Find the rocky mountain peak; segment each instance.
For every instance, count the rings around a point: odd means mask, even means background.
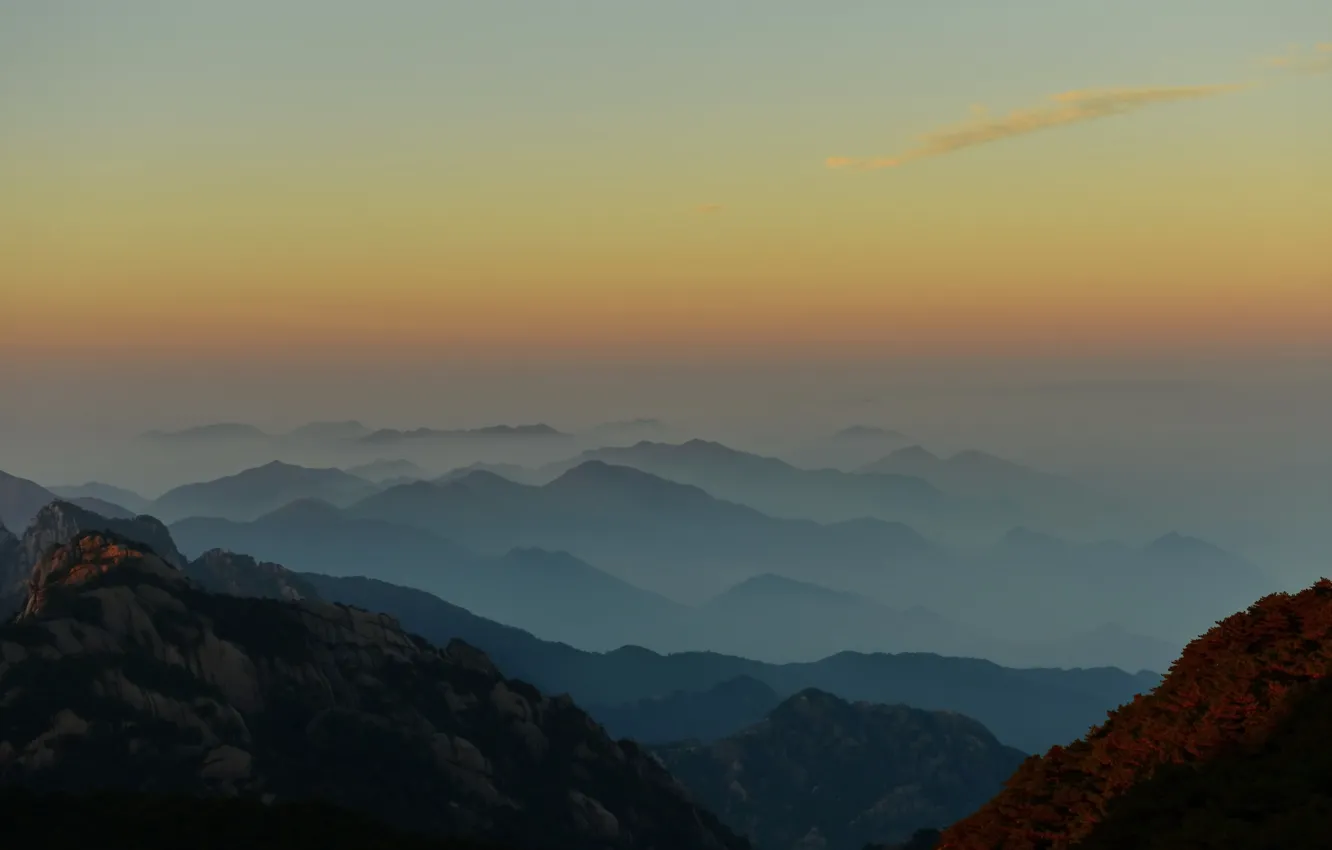
[[[34,567],[28,585],[28,599],[19,616],[20,620],[40,615],[57,589],[69,590],[94,581],[114,570],[132,569],[172,581],[183,581],[183,575],[174,567],[168,564],[147,547],[112,533],[94,531],[77,534],[69,543],[55,548],[44,556]]]

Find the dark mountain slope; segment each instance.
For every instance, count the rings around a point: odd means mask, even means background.
[[[0,819],[10,836],[28,836],[46,848],[133,848],[137,850],[237,850],[296,850],[313,847],[322,850],[502,850],[496,846],[457,839],[440,839],[395,830],[378,821],[324,803],[310,802],[265,804],[252,798],[202,798],[117,792],[82,795],[40,794],[12,788],[0,791]]]
[[[615,743],[567,698],[550,699],[522,681],[503,679],[483,653],[458,641],[441,651],[405,631],[390,617],[324,603],[275,601],[206,593],[149,550],[117,536],[92,531],[53,551],[35,568],[23,614],[0,633],[0,782],[45,791],[83,792],[104,789],[296,799],[317,798],[373,815],[403,829],[482,838],[529,848],[743,848],[745,844],[688,801],[676,782],[646,753],[629,742]]]
[[[709,742],[737,731],[759,721],[781,701],[779,695],[767,684],[748,676],[740,676],[699,692],[681,691],[620,706],[589,706],[588,710],[615,736],[631,738],[646,744],[660,744],[690,740]]]
[[[818,690],[804,690],[780,704],[759,724],[707,746],[673,745],[655,749],[665,763],[697,797],[764,850],[788,850],[812,846],[816,836],[828,850],[859,850],[866,842],[903,839],[919,828],[948,823],[971,812],[992,796],[1023,759],[1025,754],[1002,745],[981,724],[960,715],[891,705],[851,704]]]
[[[1332,583],[1325,579],[1297,595],[1275,594],[1230,617],[1190,644],[1155,691],[1121,707],[1085,738],[1028,760],[1008,783],[1006,789],[979,812],[945,832],[941,846],[958,850],[1029,850],[1074,847],[1323,847],[1332,818],[1332,752],[1328,745],[1328,676],[1332,671]],[[1318,826],[1318,844],[1299,828]]]
[[[812,686],[846,699],[908,704],[930,709],[957,711],[978,719],[1004,741],[1030,752],[1042,750],[1052,742],[1070,740],[1105,715],[1106,710],[1157,684],[1154,675],[1132,676],[1119,670],[1015,670],[983,661],[924,654],[875,654],[843,653],[815,662],[775,665],[714,653],[698,652],[663,655],[634,646],[605,653],[584,652],[562,644],[539,640],[527,632],[493,623],[421,591],[361,578],[339,578],[302,574],[324,599],[392,613],[409,629],[439,644],[457,636],[484,648],[503,669],[551,692],[568,692],[581,704],[613,709],[616,723],[652,740],[711,736],[712,722],[684,729],[683,714],[657,725],[658,712],[649,704],[632,709],[629,704],[682,692],[700,694],[739,677],[751,677],[785,697]]]

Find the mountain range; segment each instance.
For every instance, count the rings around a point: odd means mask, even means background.
[[[830,523],[778,518],[642,470],[587,460],[541,486],[520,484],[481,467],[434,482],[375,483],[336,469],[314,469],[275,462],[216,480],[177,488],[147,506],[151,514],[180,522],[179,534],[193,553],[220,545],[297,567],[339,573],[376,562],[382,577],[442,593],[508,622],[592,649],[632,642],[669,650],[707,645],[680,641],[680,635],[727,634],[698,619],[688,628],[656,625],[671,615],[624,616],[598,630],[597,619],[561,618],[527,592],[495,590],[500,576],[468,597],[475,571],[444,582],[435,565],[499,559],[515,548],[569,553],[616,580],[621,596],[645,601],[653,594],[698,606],[751,579],[770,574],[883,602],[827,629],[818,622],[806,634],[826,633],[823,645],[792,655],[801,635],[790,631],[770,642],[758,632],[731,637],[765,647],[768,658],[796,658],[833,650],[833,631],[860,649],[925,649],[949,653],[978,654],[1015,664],[1104,664],[1156,666],[1218,617],[1262,592],[1270,581],[1253,564],[1191,538],[1167,534],[1145,547],[1076,543],[1015,527],[997,543],[968,551],[936,545],[906,525],[870,519]],[[966,635],[934,633],[929,643],[910,642],[904,624],[919,607],[966,626]],[[11,526],[22,528],[33,509],[56,496],[32,482],[10,481]],[[118,493],[102,485],[87,485],[74,501],[101,514],[126,518],[136,513],[106,499]],[[1053,655],[1040,645],[1054,635],[1073,640]],[[803,611],[833,610],[811,590]],[[254,520],[253,530],[218,524],[215,518]],[[916,627],[929,634],[928,622],[916,619]],[[309,500],[332,502],[332,511]]]
[[[1002,789],[1004,782],[1027,757],[1023,752],[1001,745],[983,725],[955,713],[924,711],[906,706],[848,702],[816,689],[806,689],[783,702],[758,723],[710,744],[679,744],[654,748],[668,769],[725,822],[764,850],[794,850],[816,846],[834,850],[859,850],[867,843],[905,839],[920,829],[950,823],[972,813]]]
[[[20,617],[0,630],[0,783],[42,791],[83,792],[102,789],[280,800],[319,798],[411,831],[478,838],[530,848],[743,848],[749,846],[694,804],[661,765],[633,742],[612,740],[566,697],[547,697],[525,682],[504,678],[482,652],[457,640],[440,650],[402,629],[391,617],[320,602],[257,599],[205,592],[147,547],[109,532],[84,532],[48,552],[35,567]]]
[[[860,595],[769,574],[751,577],[696,606],[685,605],[638,587],[564,552],[533,548],[514,549],[501,556],[482,556],[433,533],[384,521],[351,518],[323,502],[296,502],[251,523],[192,518],[171,526],[184,549],[195,554],[216,547],[245,552],[304,571],[357,576],[373,563],[375,577],[427,590],[483,615],[586,650],[609,650],[631,642],[664,652],[709,649],[767,661],[814,660],[844,649],[864,651],[922,651],[987,658],[1018,666],[1120,666],[1130,670],[1165,669],[1178,647],[1111,627],[1033,642],[1005,641],[917,606],[896,610]]]
[[[530,633],[485,619],[426,592],[370,578],[293,573],[263,558],[253,559],[208,552],[191,562],[180,553],[165,526],[148,516],[129,521],[107,520],[63,502],[46,506],[21,538],[0,533],[0,572],[11,592],[11,610],[22,602],[26,575],[43,552],[81,532],[106,531],[151,544],[166,562],[183,565],[185,572],[208,589],[286,599],[321,599],[393,614],[406,628],[441,646],[456,637],[482,647],[508,672],[551,692],[569,692],[582,704],[615,709],[614,723],[649,724],[654,708],[648,705],[635,717],[621,709],[630,704],[674,694],[686,701],[744,675],[762,683],[782,698],[815,686],[847,699],[908,703],[922,708],[960,711],[981,720],[1007,743],[1032,751],[1071,737],[1136,692],[1151,688],[1159,678],[1153,674],[1129,675],[1118,670],[1014,670],[983,661],[918,654],[839,654],[815,662],[776,665],[710,652],[660,654],[630,646],[606,653],[588,652],[533,637]],[[716,733],[716,726],[691,731],[678,725],[683,713],[675,715],[673,731],[696,737]],[[732,716],[750,720],[740,705]],[[643,734],[648,739],[665,740],[661,734]],[[724,688],[712,697],[729,698]]]

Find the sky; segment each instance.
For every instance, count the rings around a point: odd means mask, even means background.
[[[410,363],[437,356],[481,363],[591,358],[643,360],[916,357],[1298,356],[1332,351],[1332,16],[1323,0],[1042,0],[914,2],[438,0],[235,0],[231,2],[46,0],[0,3],[0,350],[8,371],[73,376],[110,366],[255,364]]]

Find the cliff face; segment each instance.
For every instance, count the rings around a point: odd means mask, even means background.
[[[1082,740],[1027,760],[998,795],[978,812],[944,832],[940,846],[952,850],[1062,850],[1066,848],[1282,847],[1288,849],[1325,846],[1332,819],[1332,687],[1332,582],[1325,579],[1299,594],[1274,594],[1223,621],[1189,645],[1154,692],[1119,708]]]
[[[695,795],[734,828],[748,835],[762,850],[859,850],[868,842],[903,840],[920,828],[949,823],[969,813],[989,799],[1024,758],[1020,751],[1002,745],[980,723],[957,714],[867,703],[850,703],[811,688],[779,704],[761,723],[709,745],[685,744],[656,748],[663,761]]]
[[[114,534],[86,531],[44,557],[34,569],[21,615],[0,631],[0,780],[50,792],[109,788],[283,800],[316,798],[366,812],[398,827],[441,834],[471,835],[531,848],[742,848],[748,846],[688,800],[681,788],[652,757],[629,742],[616,743],[566,698],[547,698],[525,683],[504,679],[481,652],[458,641],[441,651],[406,633],[389,617],[314,601],[291,602],[209,594],[152,550]]]

